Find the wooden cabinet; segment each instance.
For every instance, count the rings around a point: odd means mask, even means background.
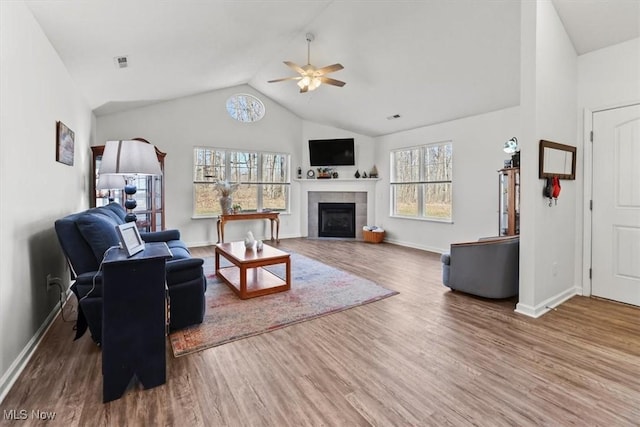
[[[137,190],[135,197],[137,206],[133,212],[137,215],[137,222],[138,230],[147,232],[165,230],[164,181],[164,161],[166,153],[159,151],[156,146],[156,153],[163,175],[159,176],[139,176],[133,177]],[[107,190],[97,190],[98,175],[101,161],[105,146],[92,146],[92,166],[91,195],[90,205],[93,207],[106,205],[111,200],[117,201],[124,206],[126,198],[123,188]],[[141,138],[133,138],[145,142],[149,142]]]
[[[520,183],[519,168],[505,168],[498,171],[499,173],[499,234],[503,236],[519,235],[519,220],[520,208],[519,204],[520,194]]]

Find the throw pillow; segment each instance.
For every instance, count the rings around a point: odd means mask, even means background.
[[[115,228],[117,223],[106,215],[88,212],[81,215],[76,221],[77,227],[84,238],[91,247],[98,263],[102,261],[105,251],[111,247],[119,245],[119,239]]]

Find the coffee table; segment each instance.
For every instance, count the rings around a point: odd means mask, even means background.
[[[215,246],[215,263],[216,275],[234,291],[240,299],[246,299],[275,293],[289,290],[291,286],[290,271],[290,254],[273,247],[263,244],[263,251],[258,251],[254,248],[246,249],[243,240],[238,242],[220,243]],[[286,274],[284,279],[262,268],[266,265],[286,264]],[[220,259],[221,255],[234,265],[227,267],[220,267]]]

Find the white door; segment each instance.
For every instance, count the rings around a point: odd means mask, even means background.
[[[594,141],[592,145],[593,161],[592,191],[593,200],[592,223],[592,295],[640,306],[640,104],[594,113],[593,118]]]

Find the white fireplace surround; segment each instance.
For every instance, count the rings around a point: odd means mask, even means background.
[[[356,203],[356,240],[362,240],[362,226],[375,224],[375,186],[379,179],[368,179],[330,179],[322,180],[318,179],[298,180],[300,184],[301,230],[302,237],[318,238],[318,203]]]

